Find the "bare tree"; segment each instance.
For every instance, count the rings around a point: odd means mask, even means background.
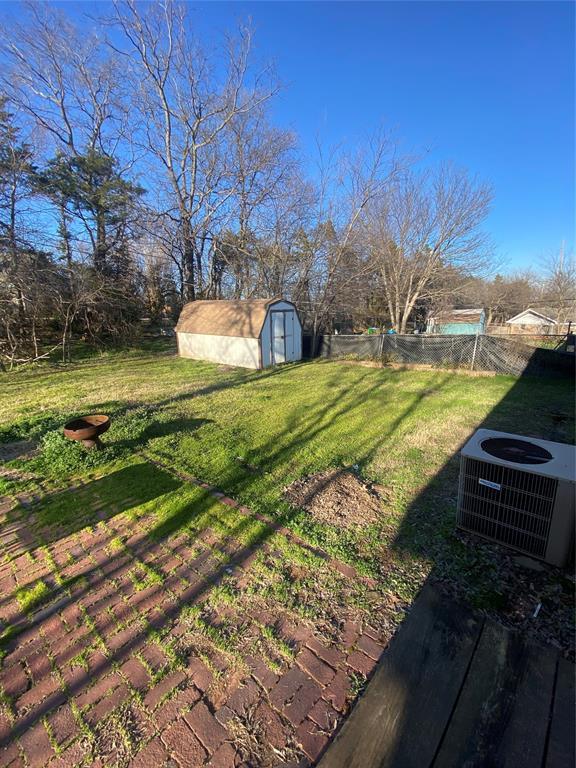
[[[368,231],[370,252],[380,275],[382,289],[391,322],[395,330],[401,333],[406,332],[407,323],[417,302],[424,299],[438,302],[454,285],[442,281],[443,274],[448,266],[464,280],[477,273],[487,266],[488,251],[486,238],[479,229],[488,212],[491,199],[491,191],[487,186],[469,177],[467,173],[449,166],[443,166],[436,172],[419,173],[411,172],[398,176],[371,208]]]
[[[483,306],[486,310],[486,325],[503,324],[506,320],[535,303],[539,303],[541,290],[537,276],[530,271],[508,275],[496,274],[493,279],[475,278],[462,285],[462,275],[457,277],[452,296],[458,305],[467,306]]]
[[[367,143],[354,153],[335,151],[326,159],[320,149],[320,177],[315,214],[315,224],[302,243],[303,262],[294,292],[307,310],[314,337],[322,329],[328,327],[330,319],[346,296],[357,293],[357,289],[363,278],[367,279],[373,269],[371,262],[365,258],[364,237],[368,213],[410,161],[398,155],[396,143],[385,133],[379,130]]]
[[[8,346],[14,351],[24,347],[37,346],[35,306],[30,296],[37,293],[34,270],[40,256],[33,247],[30,240],[31,233],[26,221],[30,202],[34,198],[35,150],[31,145],[23,141],[14,115],[10,112],[7,99],[0,95],[0,273],[2,280],[3,325]]]
[[[116,4],[116,23],[127,41],[132,85],[145,126],[142,144],[156,169],[162,171],[167,182],[163,213],[177,224],[181,247],[182,292],[184,301],[194,299],[198,289],[202,290],[199,260],[203,258],[215,221],[230,205],[236,189],[236,179],[231,172],[225,147],[227,131],[234,120],[256,109],[274,94],[276,87],[268,83],[268,72],[258,75],[248,82],[251,33],[247,27],[240,27],[237,38],[227,40],[225,61],[221,67],[214,66],[200,46],[196,43],[188,23],[186,7],[166,0],[149,6],[143,10],[132,0]]]
[[[272,127],[268,122],[263,104],[258,109],[237,116],[230,124],[227,134],[230,167],[235,187],[226,228],[219,233],[216,253],[210,264],[218,271],[222,266],[232,280],[232,295],[237,298],[259,295],[274,295],[272,285],[268,285],[264,276],[278,270],[279,264],[285,261],[286,251],[279,242],[287,231],[289,210],[297,203],[296,195],[303,189],[294,183],[300,169],[295,151],[295,137],[291,133]]]
[[[564,324],[569,321],[576,322],[576,259],[573,253],[567,254],[563,243],[557,254],[545,259],[543,264],[542,303],[554,313],[559,324]]]
[[[380,132],[357,152],[319,153],[319,169],[313,180],[305,176],[294,135],[271,124],[268,105],[278,88],[271,69],[254,67],[251,29],[241,25],[233,37],[224,37],[222,49],[209,51],[194,38],[187,5],[167,0],[142,5],[134,0],[115,0],[112,18],[96,20],[91,30],[75,28],[62,10],[32,2],[0,43],[7,66],[0,79],[17,114],[17,127],[35,138],[33,157],[25,140],[14,143],[3,125],[0,190],[0,260],[11,267],[0,275],[0,299],[8,323],[0,338],[12,360],[41,355],[57,333],[66,360],[74,336],[100,345],[135,332],[141,313],[162,321],[169,308],[196,298],[263,297],[281,293],[295,299],[314,334],[329,328],[340,314],[362,319],[386,314],[398,330],[405,331],[409,317],[462,292],[463,285],[477,276],[487,248],[479,229],[490,203],[489,189],[450,167],[423,175],[408,170],[413,160],[399,157],[394,140]],[[548,275],[549,293],[558,292],[558,280]]]
[[[130,145],[126,140],[129,112],[118,55],[107,46],[102,35],[95,31],[78,30],[61,11],[45,3],[27,3],[21,21],[13,23],[1,46],[9,65],[0,80],[11,101],[44,142],[45,160],[50,159],[44,174],[44,194],[53,206],[54,229],[58,234],[60,251],[70,266],[77,255],[74,246],[86,239],[91,242],[95,263],[103,264],[110,249],[110,219],[114,217],[109,199],[100,204],[103,190],[111,185],[112,175],[117,188],[134,186],[125,178],[133,163]],[[91,198],[94,215],[91,221],[77,205],[79,191],[84,199]]]
[[[122,89],[123,79],[117,56],[105,45],[103,37],[95,32],[80,32],[61,11],[44,3],[28,2],[23,20],[12,25],[1,46],[9,65],[0,79],[1,86],[12,102],[52,139],[51,151],[72,155],[89,151],[117,157],[118,145],[126,134],[128,116],[125,95]]]

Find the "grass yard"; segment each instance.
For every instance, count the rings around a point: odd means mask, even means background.
[[[178,359],[166,345],[154,351],[113,354],[68,365],[17,371],[0,377],[0,456],[8,459],[0,473],[0,544],[2,548],[0,615],[0,743],[4,727],[10,749],[29,760],[40,742],[65,764],[135,765],[146,749],[158,764],[175,757],[183,765],[233,765],[232,748],[252,765],[279,765],[292,760],[314,762],[373,668],[380,653],[426,578],[478,608],[572,654],[573,581],[555,568],[529,572],[517,564],[513,554],[457,533],[454,528],[459,446],[479,425],[567,442],[574,440],[571,385],[562,381],[471,376],[449,371],[407,371],[328,362],[294,364],[257,373]],[[292,483],[333,468],[347,470],[379,491],[380,515],[363,525],[332,525],[288,504],[284,490]],[[87,453],[61,436],[61,425],[75,415],[102,412],[113,417],[104,451]],[[19,441],[33,442],[38,449],[15,458]],[[76,637],[68,655],[57,637]],[[91,697],[95,678],[111,682]],[[43,679],[35,653],[47,658]],[[31,693],[37,686],[47,689],[37,702]],[[65,711],[70,720],[68,732],[60,733]],[[536,604],[543,603],[536,622],[530,618]]]

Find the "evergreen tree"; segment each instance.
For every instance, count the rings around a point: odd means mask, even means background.
[[[0,268],[15,267],[19,248],[25,245],[25,235],[19,231],[19,204],[30,196],[33,176],[35,171],[33,163],[33,150],[31,146],[20,141],[20,132],[9,109],[6,97],[0,95]]]
[[[50,160],[43,172],[38,175],[38,187],[60,206],[63,214],[61,221],[61,240],[68,249],[69,230],[65,225],[67,212],[83,225],[90,239],[94,266],[99,273],[118,275],[118,271],[125,271],[128,233],[134,218],[136,204],[144,191],[141,187],[123,178],[118,169],[118,163],[114,158],[89,149],[85,154],[69,157],[60,155]]]

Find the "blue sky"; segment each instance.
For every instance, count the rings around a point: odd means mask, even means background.
[[[451,160],[492,183],[496,199],[487,226],[494,238],[498,253],[509,271],[538,265],[540,258],[566,241],[567,249],[574,247],[574,7],[571,3],[499,2],[263,3],[193,3],[199,26],[223,27],[239,17],[251,16],[256,30],[257,55],[273,58],[286,87],[274,110],[279,123],[292,126],[300,134],[304,151],[313,155],[316,134],[328,143],[354,141],[383,123],[396,131],[408,151],[429,152],[432,159]]]
[[[251,2],[189,2],[200,37],[210,40],[249,16],[253,20],[257,58],[274,61],[285,88],[273,106],[274,121],[299,133],[303,154],[313,157],[317,135],[327,144],[354,143],[383,124],[396,132],[407,152],[428,153],[432,160],[452,160],[494,185],[495,201],[486,227],[494,240],[505,272],[539,266],[539,260],[565,242],[568,250],[574,249],[574,138],[575,130],[574,107],[574,4],[567,2]],[[105,8],[103,4],[62,3],[72,15]],[[17,7],[11,3],[4,6],[13,13]]]

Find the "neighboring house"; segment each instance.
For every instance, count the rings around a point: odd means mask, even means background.
[[[275,364],[299,360],[302,356],[302,328],[295,304],[280,298],[266,300],[194,301],[184,306],[175,329],[177,337],[179,356],[221,363],[227,365],[261,369]]]
[[[453,309],[438,313],[436,316],[428,318],[426,330],[427,333],[447,335],[456,334],[468,334],[485,333],[486,323],[485,311],[482,307],[478,309]]]
[[[506,321],[506,325],[508,326],[511,333],[522,333],[545,334],[551,333],[557,324],[555,320],[533,309],[528,308]]]

